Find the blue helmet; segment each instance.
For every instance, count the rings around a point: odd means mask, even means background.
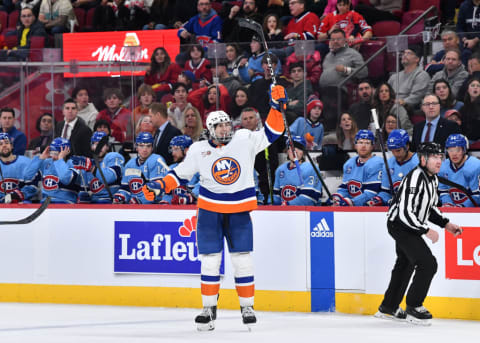
[[[371,131],[364,129],[362,129],[357,132],[355,136],[354,143],[356,144],[358,140],[363,139],[367,139],[371,141],[373,146],[375,141],[375,137],[373,133]]]
[[[0,140],[9,140],[11,144],[12,140],[8,133],[1,132],[0,135]]]
[[[181,148],[183,152],[185,149],[190,147],[193,143],[192,139],[189,136],[185,135],[180,135],[172,138],[169,145],[169,149],[170,151],[172,147],[176,146]]]
[[[65,138],[60,137],[56,137],[50,144],[50,151],[59,152],[63,149],[67,148],[71,149],[71,145],[69,140]]]
[[[304,150],[306,147],[306,141],[304,137],[302,136],[292,136],[293,143],[294,147]],[[286,142],[287,148],[290,144],[290,142],[287,136]]]
[[[154,140],[154,138],[151,133],[145,132],[140,132],[137,136],[135,142],[137,144],[153,144]]]
[[[91,139],[91,144],[97,143],[105,136],[108,134],[102,131],[96,131],[92,134]]]
[[[467,149],[468,151],[469,145],[467,138],[464,135],[460,134],[451,134],[447,139],[445,144],[445,148],[447,149],[451,147],[462,147],[466,153]]]
[[[409,143],[409,136],[407,131],[403,129],[396,129],[392,131],[388,137],[387,144],[388,149],[391,150],[395,149],[406,148],[407,143]]]

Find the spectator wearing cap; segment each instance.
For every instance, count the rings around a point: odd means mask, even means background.
[[[419,107],[423,98],[428,91],[429,87],[430,77],[419,64],[422,55],[420,46],[411,46],[403,52],[401,60],[404,69],[398,73],[392,74],[388,81],[394,90],[397,96],[396,102],[403,106],[404,106],[408,109],[415,109]]]
[[[311,150],[313,149],[317,150],[321,148],[324,134],[324,127],[320,121],[323,108],[323,103],[315,96],[311,96],[307,103],[307,117],[299,116],[290,127],[291,134],[295,136],[300,136],[304,137],[307,143],[307,149]]]
[[[461,127],[463,126],[462,123],[462,116],[459,111],[455,109],[452,109],[447,111],[446,110],[444,118],[448,120],[450,120],[456,123]]]
[[[458,91],[462,85],[464,81],[468,78],[468,73],[465,68],[461,61],[460,57],[461,57],[459,49],[451,49],[446,52],[445,57],[444,68],[436,73],[432,78],[429,85],[430,90],[433,86],[433,85],[436,80],[443,79],[447,81],[450,85],[453,96],[456,97]]]
[[[195,45],[191,45],[188,51],[190,58],[185,64],[184,70],[189,71],[193,73],[197,82],[198,82],[200,87],[206,86],[212,83],[212,77],[211,66],[210,61],[205,58],[204,59],[205,51],[200,45],[196,44]]]
[[[37,119],[36,124],[36,128],[40,135],[30,141],[27,150],[31,150],[33,153],[35,155],[43,152],[53,139],[54,119],[51,113],[44,113],[39,117]]]
[[[288,97],[288,102],[286,108],[287,121],[292,124],[299,116],[303,117],[304,113],[304,107],[306,100],[313,92],[312,86],[309,80],[305,80],[304,75],[304,65],[300,62],[290,64],[289,71],[293,85],[292,85],[286,89]]]
[[[13,155],[24,155],[27,145],[27,139],[25,134],[17,129],[14,125],[15,121],[15,111],[11,108],[2,108],[0,111],[0,123],[2,132],[6,133],[10,136],[13,146]]]
[[[227,68],[228,62],[225,58],[217,61],[216,70],[216,75],[214,72],[214,76],[218,78],[218,82],[226,87],[231,98],[239,87],[241,87],[241,84],[235,76],[229,74]]]
[[[238,69],[240,77],[244,83],[252,83],[258,79],[262,77],[264,71],[262,67],[262,60],[265,55],[264,49],[260,38],[256,35],[254,35],[250,43],[251,55],[245,68],[240,68]],[[277,63],[274,69],[276,74],[281,74],[282,70],[281,67],[281,63],[277,58]]]
[[[184,70],[179,74],[177,79],[177,83],[181,83],[185,84],[187,89],[187,93],[191,91],[192,89],[196,89],[198,88],[198,83],[196,83],[195,74],[191,71]],[[194,85],[197,85],[197,87],[194,87]]]

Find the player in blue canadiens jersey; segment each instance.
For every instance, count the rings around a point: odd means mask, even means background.
[[[197,172],[187,184],[183,184],[176,188],[169,194],[163,196],[162,200],[173,205],[181,205],[194,204],[198,196],[199,186],[199,175]],[[179,135],[181,136],[176,136],[171,139],[169,147],[169,151],[172,156],[174,163],[169,166],[170,171],[183,161],[189,148],[193,143],[192,139],[186,135]]]
[[[355,146],[358,156],[350,158],[343,166],[343,181],[336,193],[332,194],[333,206],[364,206],[370,200],[377,195],[380,190],[382,177],[382,171],[384,164],[382,158],[372,154],[374,146],[375,138],[372,132],[368,130],[359,130],[356,135],[354,140]]]
[[[452,134],[447,139],[445,145],[448,158],[442,162],[442,166],[438,175],[442,177],[464,186],[477,203],[480,202],[479,179],[480,181],[480,160],[467,154],[468,148],[468,141],[466,137],[461,134]],[[440,200],[444,206],[459,207],[473,207],[473,204],[462,190],[439,183],[439,188]]]
[[[120,204],[126,203],[137,204],[147,204],[156,203],[161,200],[161,196],[156,198],[151,201],[146,199],[142,191],[145,176],[147,182],[157,180],[165,176],[168,171],[165,167],[165,162],[162,156],[153,153],[153,146],[154,138],[150,133],[144,132],[140,132],[136,138],[135,143],[138,155],[137,158],[129,160],[125,166],[120,188],[114,195],[113,203]]]
[[[393,155],[388,161],[389,171],[392,179],[394,194],[396,192],[404,176],[408,174],[410,170],[414,169],[419,163],[417,155],[410,151],[410,145],[408,132],[402,129],[395,129],[389,134],[387,142],[387,146]],[[382,173],[381,191],[366,203],[369,206],[386,206],[390,204],[392,197],[388,176],[386,173],[386,166],[384,166]]]
[[[304,138],[300,136],[293,136],[292,138],[294,145],[300,164],[301,173],[305,183],[302,185],[297,173],[292,152],[288,150],[288,161],[278,167],[275,173],[274,196],[274,205],[287,205],[314,206],[318,204],[321,197],[322,191],[321,184],[312,166],[309,162],[305,162],[304,153],[306,146],[306,142]],[[287,147],[290,143],[287,141]]]
[[[0,133],[0,166],[1,170],[0,177],[0,202],[9,203],[29,202],[38,192],[36,185],[39,179],[36,174],[30,179],[25,180],[24,175],[25,170],[30,164],[31,160],[25,156],[13,154],[13,146],[11,138],[8,133]]]
[[[76,170],[79,170],[80,175],[81,189],[79,193],[79,202],[104,203],[104,204],[113,202],[104,183],[100,172],[93,159],[82,156],[72,156],[71,160]],[[108,143],[101,148],[98,155],[98,159],[100,163],[100,167],[104,177],[112,194],[114,194],[119,190],[123,174],[124,165],[125,161],[123,156],[115,152],[109,152],[110,147]],[[108,135],[102,131],[97,131],[92,134],[90,142],[92,152],[94,152],[101,139]],[[84,195],[85,189],[87,189],[88,195]],[[84,196],[88,197],[85,200]]]
[[[69,154],[71,146],[69,140],[64,138],[59,137],[54,139],[48,147],[44,150],[40,156],[35,156],[31,162],[25,173],[25,179],[31,179],[39,170],[42,178],[42,200],[49,196],[51,197],[51,202],[55,203],[72,204],[77,202],[77,195],[79,188],[77,178],[80,174],[74,168],[71,160],[66,161]]]

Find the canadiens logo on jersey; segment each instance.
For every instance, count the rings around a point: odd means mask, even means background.
[[[287,185],[283,187],[281,191],[281,196],[283,200],[288,201],[294,200],[296,197],[297,188],[295,186],[291,185]]]
[[[96,194],[102,191],[105,187],[103,183],[97,178],[93,178],[90,182],[89,185],[90,189],[92,192],[92,193]]]
[[[224,157],[215,161],[212,166],[211,170],[214,180],[223,185],[230,185],[236,182],[239,178],[241,171],[239,163],[234,159],[230,157]]]
[[[402,180],[399,180],[393,183],[393,188],[395,192],[397,191],[399,186],[400,186]]]
[[[42,182],[44,190],[48,191],[52,191],[53,190],[58,189],[59,181],[59,177],[58,177],[54,175],[47,175],[43,178],[43,182]]]
[[[449,194],[451,198],[455,204],[460,205],[464,204],[468,199],[468,196],[462,191],[456,188],[452,188],[449,190]]]
[[[143,180],[140,178],[131,178],[129,181],[129,187],[131,191],[131,193],[136,194],[134,195],[141,193],[142,191],[143,184]]]
[[[362,183],[354,180],[350,180],[347,184],[347,188],[349,193],[352,197],[355,197],[361,195],[362,193],[361,188],[362,190]]]
[[[0,182],[0,190],[5,193],[6,192],[10,192],[18,188],[19,180],[17,179],[9,178],[5,178],[4,180]]]

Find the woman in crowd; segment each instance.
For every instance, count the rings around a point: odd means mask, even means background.
[[[470,143],[473,143],[480,139],[480,79],[475,77],[468,82],[467,91],[465,98],[464,105],[459,111],[461,115],[462,121],[462,132],[470,141]]]
[[[189,47],[188,54],[191,58],[186,61],[184,69],[186,71],[190,71],[194,74],[196,81],[200,83],[200,87],[211,84],[212,82],[212,76],[211,65],[209,61],[205,57],[204,59],[205,52],[201,45],[195,44]]]
[[[337,126],[336,132],[337,144],[340,149],[345,150],[354,150],[354,144],[355,136],[358,131],[357,125],[350,113],[346,112],[340,116],[340,120]]]
[[[239,70],[245,68],[245,66],[248,61],[247,57],[242,54],[238,45],[234,43],[226,43],[226,58],[228,62],[227,67],[227,72],[238,79],[240,74]]]
[[[439,97],[440,101],[440,107],[441,105],[440,114],[443,117],[445,117],[445,112],[451,109],[459,110],[464,104],[460,101],[457,101],[452,93],[451,87],[447,81],[443,79],[439,79],[434,83],[432,92]]]
[[[171,62],[171,59],[166,49],[162,47],[157,47],[152,54],[150,64],[147,68],[144,80],[144,83],[151,86],[156,93],[156,97],[159,102],[163,95],[171,91],[171,87],[177,80],[178,76],[181,72],[181,68],[176,64]]]
[[[239,127],[241,122],[240,117],[241,112],[245,107],[250,107],[249,102],[247,89],[244,87],[240,87],[235,91],[234,96],[229,106],[228,113],[233,121],[233,125],[234,129]]]
[[[186,109],[188,105],[190,105],[187,101],[187,96],[188,92],[186,84],[180,83],[176,83],[173,88],[173,95],[174,101],[170,105],[167,112],[170,123],[182,131],[183,125],[184,114]]]
[[[98,112],[93,103],[89,102],[89,94],[87,88],[78,86],[73,89],[72,93],[72,97],[75,101],[77,105],[78,111],[78,117],[82,118],[89,127],[93,129],[96,119]]]
[[[202,120],[203,126],[207,126],[205,124],[207,114],[213,111],[220,110],[227,112],[230,101],[230,97],[227,88],[221,84],[218,85],[220,94],[219,103],[218,101],[219,107],[217,108],[217,85],[211,85],[207,87],[200,88],[196,90],[189,93],[187,97],[187,101],[197,108],[201,116]]]
[[[377,88],[374,95],[373,100],[373,107],[376,109],[379,120],[380,127],[384,125],[385,119],[388,114],[398,115],[399,126],[397,128],[406,130],[411,136],[413,132],[413,125],[410,120],[407,112],[405,108],[395,102],[396,95],[392,87],[387,83],[381,83]]]
[[[153,124],[152,119],[150,115],[145,115],[141,116],[137,123],[136,127],[136,131],[135,134],[137,135],[141,132],[148,132],[154,136],[156,130]]]
[[[138,89],[137,94],[137,98],[139,105],[134,108],[134,122],[138,122],[141,117],[149,114],[149,107],[153,102],[155,98],[156,94],[151,86],[146,84],[142,84]]]
[[[202,120],[199,112],[196,108],[189,104],[185,109],[184,114],[183,128],[182,133],[188,136],[195,142],[199,140],[204,130],[204,128],[202,124]]]
[[[398,129],[398,123],[397,118],[395,114],[390,113],[384,118],[384,122],[382,126],[382,137],[385,145],[390,134],[393,130]],[[379,148],[379,147],[380,146],[376,147]]]
[[[265,35],[266,40],[269,42],[283,42],[284,37],[282,31],[282,26],[278,16],[274,13],[270,13],[265,16],[263,23],[263,28]],[[273,44],[272,47],[276,47]]]

